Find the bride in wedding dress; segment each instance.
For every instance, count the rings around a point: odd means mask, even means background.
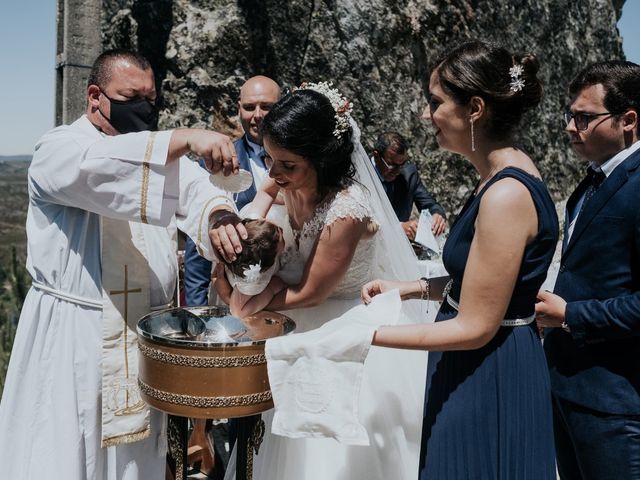
[[[282,221],[286,245],[278,275],[289,286],[275,296],[266,309],[284,312],[297,323],[296,333],[317,328],[360,303],[360,287],[369,280],[379,277],[409,280],[420,276],[414,254],[398,222],[375,171],[360,142],[360,132],[350,116],[350,104],[326,83],[303,85],[274,105],[262,124],[264,144],[271,166],[269,176],[279,187],[285,199],[286,213]],[[257,480],[381,480],[413,478],[417,477],[421,427],[420,422],[425,383],[426,353],[372,348],[365,363],[358,414],[370,437],[370,446],[346,446],[331,438],[287,438],[270,433],[273,410],[262,414],[266,425],[264,438],[253,463],[253,478]],[[406,323],[415,322],[420,314],[419,305],[403,302]],[[225,479],[233,479],[235,475],[235,455],[234,451]],[[229,285],[219,279],[215,284],[224,299]]]

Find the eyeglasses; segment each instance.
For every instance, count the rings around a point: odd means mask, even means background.
[[[382,155],[378,155],[380,159],[387,169],[392,170],[398,170],[402,168],[406,165],[410,163],[410,159],[408,158],[402,163],[401,164],[397,164],[393,163],[391,164],[387,163]]]
[[[578,131],[582,131],[587,130],[590,121],[597,117],[609,115],[619,115],[613,112],[591,113],[577,112],[566,111],[564,114],[564,119],[567,126],[568,126],[573,118],[575,126]]]

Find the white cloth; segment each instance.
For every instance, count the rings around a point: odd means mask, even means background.
[[[287,438],[271,433],[272,410],[264,413],[265,435],[258,455],[254,455],[254,480],[361,480],[414,479],[418,471],[423,404],[426,374],[427,352],[372,348],[365,363],[357,415],[370,437],[370,446],[354,446],[342,444],[331,438]],[[420,278],[417,260],[390,204],[379,178],[359,141],[359,129],[352,122],[354,150],[352,158],[356,167],[356,183],[339,193],[331,202],[319,205],[312,218],[303,225],[300,231],[293,232],[287,221],[284,226],[286,247],[281,258],[282,267],[278,275],[287,283],[296,284],[301,280],[306,263],[312,258],[315,244],[323,229],[339,218],[370,219],[380,227],[374,237],[359,242],[345,277],[326,301],[315,307],[283,311],[296,322],[296,332],[305,332],[319,327],[361,303],[360,288],[364,283],[377,277],[406,280]],[[426,321],[421,315],[418,301],[403,302],[399,323]],[[231,458],[225,479],[235,478],[235,452]]]
[[[250,265],[250,267],[244,270],[244,276],[237,275],[229,268],[225,265],[225,270],[227,278],[231,286],[238,289],[242,294],[252,296],[258,295],[265,290],[274,274],[278,271],[279,261],[276,257],[274,264],[265,271],[260,273],[260,264]]]
[[[349,310],[339,317],[314,330],[267,340],[265,350],[270,385],[275,407],[275,412],[271,430],[275,434],[293,438],[312,437],[330,437],[349,445],[370,445],[366,429],[358,419],[359,396],[365,360],[370,348],[375,330],[380,325],[397,323],[401,308],[399,292],[395,290],[375,297],[370,305],[359,305]]]
[[[101,448],[101,381],[102,309],[68,300],[77,297],[102,304],[100,228],[102,216],[139,223],[149,253],[150,306],[168,304],[173,296],[176,276],[176,225],[193,237],[200,251],[209,256],[211,249],[206,230],[209,210],[221,203],[233,204],[209,183],[207,172],[186,159],[164,165],[171,132],[158,132],[151,150],[147,152],[149,131],[105,138],[84,116],[71,125],[58,127],[44,135],[37,145],[28,176],[30,200],[27,222],[28,248],[27,268],[35,283],[43,285],[44,289],[32,288],[27,295],[19,322],[0,408],[0,462],[3,478],[20,479],[44,477],[55,480],[155,479],[164,477],[165,453],[163,429],[164,415],[151,411],[151,436],[144,441],[105,449]]]
[[[442,234],[436,238],[432,231],[432,216],[428,209],[424,209],[420,213],[417,230],[415,237],[415,241],[439,255],[442,253],[441,245],[444,245],[444,238]]]

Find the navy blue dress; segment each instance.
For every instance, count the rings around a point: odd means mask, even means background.
[[[549,376],[546,362],[535,322],[527,326],[502,327],[491,341],[480,349],[468,351],[430,352],[424,410],[419,479],[424,480],[555,480],[555,460]],[[451,298],[459,302],[461,283],[475,230],[474,226],[481,198],[490,185],[502,178],[511,177],[523,183],[530,192],[538,213],[538,232],[533,242],[526,248],[516,285],[505,318],[522,318],[533,314],[536,295],[545,278],[558,238],[558,221],[554,205],[542,181],[517,168],[507,167],[496,174],[478,194],[467,201],[451,230],[443,254],[443,261],[452,279]],[[451,319],[458,313],[445,300],[435,321]]]

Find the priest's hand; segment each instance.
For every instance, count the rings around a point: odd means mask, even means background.
[[[209,237],[216,255],[228,262],[234,261],[242,250],[241,238],[246,240],[247,236],[247,232],[238,215],[233,211],[221,208],[212,212],[209,218]]]
[[[239,164],[234,146],[232,140],[228,136],[212,131],[201,129],[178,129],[173,131],[169,147],[169,159],[176,159],[189,152],[204,160],[206,168],[213,173],[217,173],[221,171],[226,176],[239,171]]]
[[[230,137],[216,132],[204,130],[194,130],[188,141],[189,150],[200,158],[204,159],[206,167],[211,173],[217,173],[222,170],[225,176],[238,172],[239,166],[235,149]]]

